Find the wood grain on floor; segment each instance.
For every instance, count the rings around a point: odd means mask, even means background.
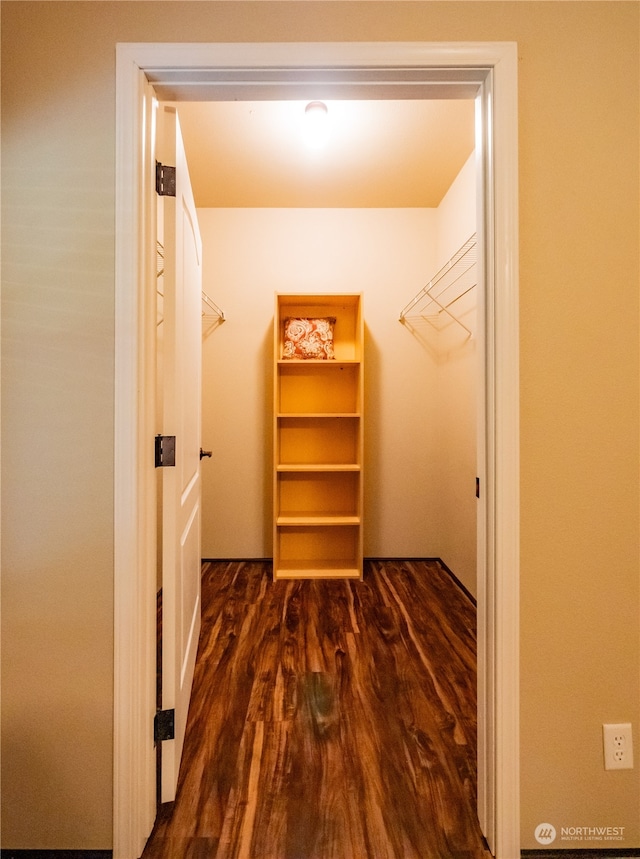
[[[268,562],[206,562],[203,566],[203,623],[176,802],[161,810],[143,859],[481,859],[488,859],[476,818],[476,646],[474,605],[436,561],[366,561],[364,581],[272,581]]]

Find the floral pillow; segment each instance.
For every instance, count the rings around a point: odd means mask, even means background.
[[[310,318],[306,317],[287,317],[284,322],[284,336],[283,359],[316,359],[325,360],[334,358],[333,337],[335,317]]]

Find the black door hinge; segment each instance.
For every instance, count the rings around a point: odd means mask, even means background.
[[[171,436],[157,435],[155,438],[155,467],[168,467],[175,466],[175,456],[176,436]]]
[[[480,498],[480,478],[477,476],[475,480],[476,484],[476,490],[475,495],[476,493],[476,498]]]
[[[175,738],[175,709],[157,711],[154,720],[154,742],[160,742],[166,740],[170,740]]]
[[[156,161],[156,193],[161,196],[165,196],[176,197],[176,167],[164,165]]]

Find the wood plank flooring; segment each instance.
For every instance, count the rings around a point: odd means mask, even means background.
[[[204,563],[202,630],[176,803],[162,809],[142,859],[440,859],[488,859],[476,819],[476,663],[475,607],[436,561],[366,562],[364,581],[308,581],[272,582],[270,563],[233,561]]]

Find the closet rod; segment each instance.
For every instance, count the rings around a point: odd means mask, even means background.
[[[215,318],[221,322],[225,322],[225,316],[222,310],[204,291],[200,291],[203,304],[207,306],[207,310],[212,310],[214,313],[202,312],[203,319]],[[156,247],[157,254],[156,256],[157,264],[156,275],[159,283],[164,274],[164,247],[160,241],[156,241]],[[158,286],[157,294],[164,298],[162,291]]]
[[[477,278],[475,268],[477,260],[477,237],[475,232],[437,273],[417,294],[400,313],[399,320],[403,324],[408,317],[409,312],[424,302],[417,315],[425,319],[437,318],[443,312],[460,325],[470,336],[472,332],[449,309],[460,299],[476,286]],[[435,313],[425,315],[424,311],[432,304],[437,309]],[[461,282],[460,290],[451,292],[454,287]],[[464,279],[471,271],[471,277]],[[445,297],[445,292],[449,292],[449,296]]]
[[[203,318],[208,318],[213,315],[222,322],[226,321],[224,313],[212,299],[203,291],[202,294],[202,300],[205,305],[212,310],[213,310],[213,314],[205,313],[203,311]]]

